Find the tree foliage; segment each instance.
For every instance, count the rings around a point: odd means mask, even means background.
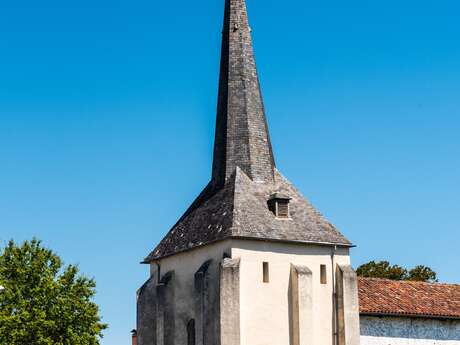
[[[414,268],[410,270],[409,269],[407,280],[416,281],[432,282],[436,282],[438,281],[436,272],[435,272],[429,267],[421,265],[419,265]]]
[[[357,272],[358,276],[373,278],[381,278],[395,280],[407,280],[412,281],[433,282],[437,282],[437,274],[429,267],[421,265],[415,267],[409,270],[398,265],[392,265],[387,261],[371,261],[358,267]]]
[[[79,274],[78,267],[71,265],[64,267],[62,260],[50,250],[43,248],[39,240],[26,241],[18,247],[12,240],[0,253],[0,285],[4,287],[0,293],[0,344],[17,345],[98,345],[103,331],[108,326],[101,322],[98,307],[92,300],[95,294],[95,281]]]

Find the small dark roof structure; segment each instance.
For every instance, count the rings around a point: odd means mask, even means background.
[[[351,246],[350,242],[312,206],[276,168],[259,82],[248,21],[245,0],[226,0],[224,20],[214,155],[211,181],[200,195],[159,244],[143,262],[147,263],[180,252],[229,238],[240,238],[260,240],[323,244],[328,245]],[[290,218],[285,220],[276,219],[273,213],[268,209],[267,202],[274,193],[290,199]]]
[[[359,293],[360,315],[383,316],[395,316],[418,317],[449,319],[460,319],[460,285],[406,281],[399,281],[371,278],[359,278]]]

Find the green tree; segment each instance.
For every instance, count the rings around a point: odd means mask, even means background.
[[[358,276],[373,278],[379,278],[395,280],[408,280],[412,281],[435,282],[437,281],[437,275],[431,268],[420,265],[410,270],[409,270],[398,265],[392,265],[387,261],[371,261],[358,267],[357,272]]]
[[[64,267],[62,260],[50,250],[42,247],[41,242],[35,239],[18,246],[12,240],[0,253],[0,286],[4,287],[0,293],[0,344],[17,345],[98,345],[103,331],[108,326],[102,323],[99,314],[98,306],[92,301],[95,294],[95,281],[80,275],[77,267],[72,265]]]
[[[407,275],[407,270],[397,265],[392,265],[387,261],[382,261],[378,262],[372,261],[358,267],[357,272],[358,276],[364,277],[377,278],[382,278],[394,280],[405,280]]]
[[[408,274],[408,278],[406,279],[413,281],[435,282],[437,282],[438,281],[436,272],[434,272],[430,267],[422,266],[424,265],[419,265],[409,271]]]

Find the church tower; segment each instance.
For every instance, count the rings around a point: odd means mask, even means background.
[[[150,265],[150,277],[137,293],[137,345],[359,345],[359,321],[357,279],[350,265],[349,249],[353,246],[339,231],[322,216],[276,168],[257,73],[245,0],[226,0],[224,20],[214,155],[211,181],[159,244],[143,262]]]

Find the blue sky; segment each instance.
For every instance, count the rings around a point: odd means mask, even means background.
[[[148,276],[148,267],[138,264],[172,225],[209,180],[215,115],[223,0],[161,2],[116,0],[42,1],[0,1],[0,245],[12,238],[18,241],[37,236],[70,263],[78,263],[85,274],[96,278],[103,319],[110,324],[103,345],[129,345],[129,332],[135,325],[135,291]],[[458,1],[363,1],[247,0],[259,70],[278,167],[331,220],[358,246],[352,251],[355,266],[371,259],[385,259],[404,265],[426,264],[434,268],[442,281],[460,282],[458,273],[460,216],[459,196],[460,188],[460,53],[458,15],[460,8]]]

